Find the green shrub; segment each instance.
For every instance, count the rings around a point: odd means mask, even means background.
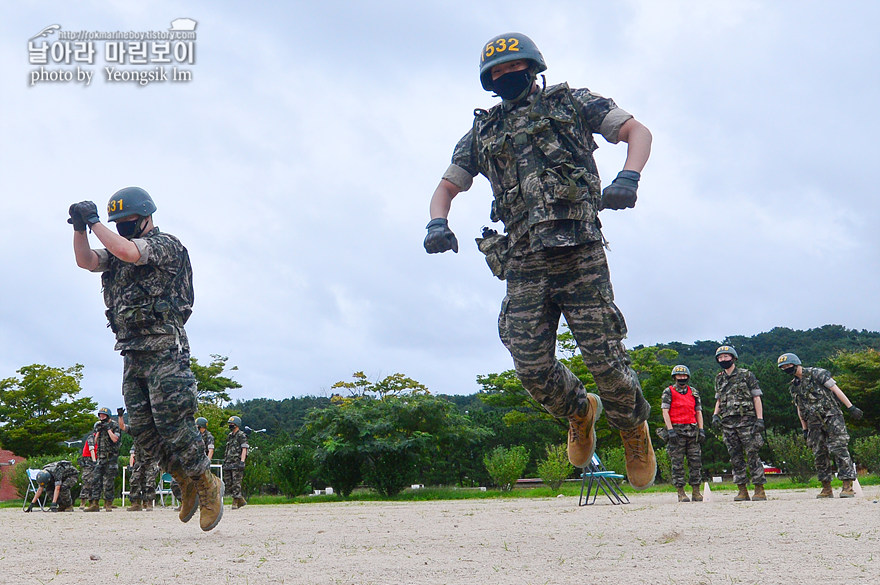
[[[546,449],[546,457],[537,467],[538,473],[544,484],[550,488],[553,493],[557,492],[566,478],[570,476],[574,470],[574,466],[568,460],[566,445],[548,445]]]
[[[272,481],[285,496],[294,497],[310,491],[311,475],[315,467],[312,450],[297,444],[291,443],[275,449],[269,456],[269,467]]]
[[[807,483],[814,473],[814,458],[811,450],[807,445],[800,432],[792,432],[785,434],[767,431],[767,442],[775,458],[775,462],[783,472],[788,474],[794,483]]]
[[[269,466],[263,461],[256,458],[248,458],[242,480],[242,491],[248,496],[262,493],[264,487],[271,483],[271,475]]]
[[[503,491],[510,491],[521,476],[528,462],[528,452],[524,446],[515,446],[508,449],[500,446],[484,457],[484,463],[488,472],[497,486]]]
[[[880,435],[857,439],[851,447],[857,463],[867,468],[870,473],[880,475]]]
[[[655,456],[659,473],[660,471],[661,481],[668,483],[672,483],[671,466],[671,461],[668,454],[667,448],[655,449]],[[687,477],[687,461],[685,457],[685,477]]]
[[[356,454],[340,450],[333,452],[321,449],[316,453],[317,471],[319,478],[331,486],[336,494],[346,499],[362,480],[361,461]]]
[[[623,447],[615,447],[613,448],[606,449],[601,452],[600,459],[607,470],[615,472],[624,475],[626,474],[625,463],[625,451]]]

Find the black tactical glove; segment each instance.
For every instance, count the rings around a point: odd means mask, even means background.
[[[721,426],[721,418],[719,414],[713,414],[712,421],[712,425],[716,427],[716,428],[720,428]]]
[[[854,405],[851,405],[847,410],[852,418],[856,420],[861,420],[863,417],[863,411]]]
[[[245,462],[243,461],[239,461],[237,465],[237,469],[242,470],[246,469],[245,468]]]
[[[441,253],[451,249],[454,253],[458,253],[458,242],[456,237],[453,232],[449,229],[447,219],[443,218],[437,218],[431,220],[426,226],[428,233],[424,241],[424,246],[428,254]]]
[[[670,428],[672,429],[667,429],[667,443],[671,445],[677,442],[679,436],[675,428]]]
[[[707,437],[706,433],[704,429],[699,429],[699,442],[701,445],[705,443]]]
[[[72,224],[75,231],[82,232],[86,230],[87,225],[85,221],[82,217],[77,208],[77,204],[72,204],[69,209],[69,213],[70,217],[67,221],[67,223]]]
[[[100,222],[96,204],[91,201],[82,201],[84,202],[77,203],[72,206],[72,212],[76,212],[88,226],[90,226],[96,223]]]
[[[125,411],[124,407],[119,407],[121,408],[117,408],[117,413],[118,417],[122,417],[124,415]]]
[[[31,512],[34,506],[34,504],[32,501],[24,510],[25,513],[27,513]]]
[[[52,502],[50,506],[50,512],[58,512],[58,505],[56,502]]]
[[[603,190],[600,205],[600,209],[610,209],[617,210],[634,207],[637,199],[637,194],[638,182],[640,178],[640,173],[630,170],[624,170],[619,173],[612,183]]]
[[[764,432],[765,428],[765,424],[764,419],[760,418],[757,418],[754,427],[756,432],[760,433]]]

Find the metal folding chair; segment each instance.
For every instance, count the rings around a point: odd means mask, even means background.
[[[32,498],[32,496],[36,494],[38,487],[37,482],[37,474],[42,470],[28,468],[26,471],[28,479],[28,484],[24,498],[23,505],[23,510],[27,508]],[[37,502],[41,510],[45,512],[49,511],[45,504],[49,495],[47,490],[45,490]]]
[[[619,482],[623,479],[623,475],[607,470],[600,460],[598,456],[594,454],[590,463],[584,470],[582,474],[582,483],[578,506],[595,504],[600,488],[613,505],[628,504],[629,500],[622,490]]]
[[[172,475],[168,472],[164,472],[159,475],[158,484],[156,490],[156,495],[159,496],[160,502],[163,507],[165,507],[165,496],[170,496],[171,505],[176,508],[177,504],[177,501],[173,493],[171,486],[173,479]]]

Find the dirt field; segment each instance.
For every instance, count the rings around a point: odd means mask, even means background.
[[[172,510],[134,513],[118,510],[89,514],[24,513],[16,509],[0,509],[0,583],[5,584],[266,584],[467,584],[471,585],[522,584],[807,584],[880,583],[880,487],[865,487],[863,497],[852,500],[815,500],[815,491],[768,491],[770,501],[734,503],[732,492],[713,492],[710,502],[678,504],[672,494],[631,494],[632,504],[617,507],[599,499],[594,506],[578,507],[576,498],[452,501],[417,503],[345,503],[278,506],[251,506],[234,511],[227,506],[221,524],[211,533],[200,532],[197,519],[182,525]]]

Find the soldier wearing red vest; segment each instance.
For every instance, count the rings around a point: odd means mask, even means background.
[[[685,365],[676,365],[672,370],[672,376],[676,383],[664,389],[661,399],[661,410],[667,431],[667,450],[672,468],[672,482],[677,487],[678,502],[689,502],[690,500],[684,490],[685,482],[684,462],[687,457],[689,471],[687,480],[692,489],[692,499],[696,502],[703,500],[700,488],[702,466],[701,459],[701,446],[706,437],[703,427],[703,420],[700,397],[697,389],[689,385],[690,371]]]

